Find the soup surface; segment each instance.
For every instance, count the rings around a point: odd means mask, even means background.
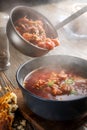
[[[23,83],[23,86],[28,90],[34,94],[40,97],[53,100],[68,100],[80,97],[81,96],[86,96],[87,94],[87,79],[83,78],[84,77],[79,76],[76,74],[69,72],[65,70],[61,70],[61,71],[57,69],[47,67],[47,69],[45,66],[44,68],[40,68],[33,71],[26,76]]]
[[[50,50],[59,45],[59,43],[58,39],[52,39],[47,37],[46,34],[43,24],[44,23],[40,20],[35,20],[35,21],[31,19],[29,19],[26,17],[21,17],[23,18],[19,18],[16,22],[15,20],[15,25],[16,29],[21,35],[24,39],[34,44],[35,45],[40,47],[46,49]]]

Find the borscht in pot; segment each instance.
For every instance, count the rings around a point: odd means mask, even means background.
[[[85,95],[87,96],[87,79],[84,78],[80,76],[79,75],[69,71],[65,70],[61,68],[62,69],[52,67],[50,66],[46,67],[41,67],[33,71],[26,76],[24,80],[23,85],[27,90],[40,97],[52,100],[65,100],[74,99],[79,97]]]
[[[48,55],[50,56],[45,56],[29,60],[19,67],[18,71],[17,72],[16,77],[18,85],[22,92],[25,103],[29,108],[29,109],[37,115],[43,118],[50,120],[55,120],[59,121],[70,120],[81,119],[86,113],[87,115],[87,60],[80,58],[72,56],[64,55]]]

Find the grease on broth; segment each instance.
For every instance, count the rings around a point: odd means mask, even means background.
[[[45,31],[43,22],[40,20],[34,20],[30,19],[25,16],[25,17],[20,18],[16,21],[15,22],[14,24],[16,29],[19,33],[25,40],[30,42],[34,45],[48,50],[52,50],[54,47],[59,46],[60,43],[59,42],[57,38],[53,39],[54,38],[50,38],[46,36],[46,32]]]
[[[24,80],[23,85],[27,90],[36,95],[43,98],[53,100],[68,100],[77,98],[82,96],[86,96],[87,94],[87,79],[86,79],[71,72],[64,70],[59,70],[58,68],[54,69],[55,68],[42,67],[44,68],[40,68],[33,71],[26,76]]]

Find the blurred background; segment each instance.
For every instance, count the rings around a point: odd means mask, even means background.
[[[17,5],[21,5],[19,4],[24,5],[33,6],[45,4],[50,3],[60,2],[63,0],[14,0],[16,1],[12,0],[7,0],[9,1],[5,0],[1,0],[0,3],[0,11],[8,11],[12,8]]]

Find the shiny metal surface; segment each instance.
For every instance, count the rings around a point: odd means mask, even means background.
[[[53,26],[50,22],[45,16],[31,8],[27,6],[18,6],[14,8],[13,8],[10,14],[9,19],[7,26],[7,35],[10,43],[16,47],[16,49],[17,49],[24,54],[29,56],[32,57],[39,57],[43,55],[44,55],[50,51],[50,50],[39,47],[35,45],[30,42],[26,41],[17,31],[14,25],[14,22],[18,19],[22,17],[23,17],[27,16],[29,19],[36,20],[41,20],[43,23],[46,34],[47,37],[52,38],[57,38],[58,36],[58,35],[55,28]]]

